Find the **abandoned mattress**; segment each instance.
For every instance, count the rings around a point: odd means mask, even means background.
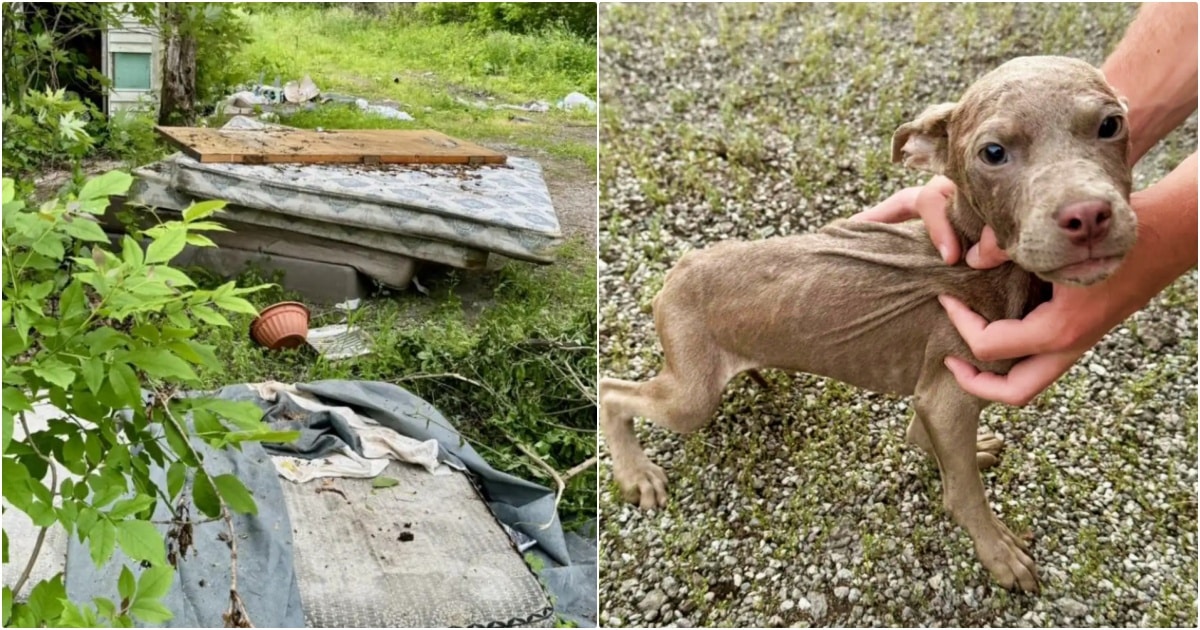
[[[487,262],[487,252],[475,248],[444,242],[388,233],[339,223],[294,217],[237,205],[227,205],[217,218],[276,231],[280,239],[287,239],[288,232],[351,245],[357,250],[382,252],[467,269],[482,268]],[[146,168],[135,171],[137,178],[125,203],[179,211],[206,197],[189,195],[172,188],[168,176],[157,170]]]
[[[138,171],[164,174],[171,188],[198,198],[222,199],[242,207],[325,223],[356,227],[379,232],[442,241],[535,262],[552,262],[552,249],[562,241],[559,224],[539,164],[529,159],[509,158],[507,165],[457,166],[272,164],[266,165],[203,163],[178,154]]]

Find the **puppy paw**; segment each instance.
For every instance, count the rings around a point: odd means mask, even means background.
[[[989,431],[980,431],[977,438],[976,449],[976,459],[979,470],[984,470],[996,465],[999,461],[998,456],[1000,451],[1004,445],[1003,439]]]
[[[976,541],[976,551],[981,561],[998,583],[1006,589],[1037,593],[1039,588],[1036,564],[1027,552],[1029,543],[1014,534],[997,519],[994,524],[993,533],[986,540]]]
[[[635,464],[614,470],[614,477],[621,491],[622,496],[625,501],[638,505],[642,510],[649,510],[658,507],[665,507],[667,503],[667,477],[662,468],[645,458]]]

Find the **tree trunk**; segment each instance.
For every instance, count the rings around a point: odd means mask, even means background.
[[[195,124],[196,114],[196,58],[197,42],[192,34],[180,28],[184,19],[182,12],[186,8],[170,3],[164,3],[160,5],[163,12],[163,34],[166,38],[166,43],[163,70],[159,124],[175,126],[191,126]]]

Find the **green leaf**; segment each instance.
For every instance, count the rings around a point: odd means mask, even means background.
[[[209,410],[231,422],[236,426],[246,429],[257,429],[267,427],[262,423],[264,411],[255,404],[250,402],[238,402],[221,399],[207,399],[196,402],[192,408]]]
[[[150,375],[159,378],[176,378],[187,381],[193,381],[197,379],[197,375],[187,363],[167,350],[160,348],[144,348],[129,353],[124,359],[132,363]]]
[[[146,599],[159,600],[169,592],[175,576],[174,570],[168,566],[150,568],[144,571],[138,580],[135,601],[140,601]]]
[[[12,615],[13,598],[13,594],[11,590],[8,586],[3,586],[3,600],[2,623],[3,627],[8,627],[10,619]],[[6,203],[10,194],[9,188],[7,184],[10,180],[5,179],[5,186],[4,191]]]
[[[28,347],[27,337],[23,336],[22,333],[15,328],[9,327],[5,327],[2,334],[3,356],[6,358],[18,355],[24,352]],[[228,323],[226,320],[225,324],[227,327]]]
[[[12,387],[5,387],[2,394],[3,400],[3,408],[11,412],[32,411],[33,409],[24,393],[19,389]]]
[[[160,602],[153,600],[139,600],[130,605],[129,613],[146,623],[151,624],[160,624],[173,618],[173,613]]]
[[[34,373],[47,381],[64,389],[68,388],[74,381],[76,373],[66,365],[55,359],[51,359],[39,365],[35,365],[33,368]]]
[[[65,222],[65,231],[72,237],[78,240],[92,242],[108,242],[108,237],[98,223],[93,220],[81,217],[78,217],[73,220]]]
[[[152,241],[147,250],[145,264],[154,264],[167,262],[180,253],[185,246],[187,233],[184,227],[178,225],[164,231],[162,235]]]
[[[14,415],[6,408],[0,414],[0,419],[2,419],[2,448],[0,448],[0,453],[7,453],[8,447],[12,438],[14,427]]]
[[[177,269],[164,265],[158,265],[151,268],[150,272],[154,273],[156,277],[164,282],[170,287],[174,288],[192,286],[196,285],[187,274]]]
[[[95,355],[85,360],[81,360],[80,369],[88,389],[94,393],[98,393],[103,383],[104,375],[104,362]]]
[[[188,229],[194,231],[218,231],[229,232],[233,231],[220,223],[209,221],[205,221],[201,222],[196,222],[188,224]]]
[[[213,480],[221,496],[230,509],[238,513],[256,515],[257,507],[251,495],[239,479],[230,473],[216,476]]]
[[[257,316],[258,312],[254,306],[248,301],[242,298],[231,295],[214,296],[213,303],[219,307],[229,311],[242,313]]]
[[[110,350],[126,344],[129,338],[124,334],[112,328],[104,327],[91,331],[84,336],[85,341],[90,351],[94,356],[102,354]]]
[[[154,503],[154,498],[148,495],[142,494],[135,497],[121,500],[115,503],[109,512],[110,518],[114,520],[124,519],[128,516],[142,511]]]
[[[15,181],[11,178],[2,178],[2,203],[6,204],[12,201],[15,197]],[[5,616],[7,620],[7,614]]]
[[[93,603],[101,615],[111,620],[115,618],[117,612],[116,605],[110,600],[106,598],[94,598]]]
[[[191,308],[192,314],[198,319],[207,324],[226,327],[230,327],[231,325],[227,318],[211,308],[204,305],[196,305]],[[6,347],[8,342],[5,341]]]
[[[85,200],[104,198],[114,195],[119,195],[127,192],[133,182],[131,174],[115,170],[88,180],[78,194],[78,199]]]
[[[217,496],[216,491],[208,475],[201,470],[197,470],[193,484],[193,500],[198,510],[202,513],[209,517],[214,518],[218,517],[221,513],[220,502]]]
[[[196,234],[188,233],[186,240],[187,244],[198,247],[216,247],[216,244],[212,240],[205,236],[200,234]]]
[[[190,222],[210,216],[219,210],[225,207],[226,202],[222,200],[209,200],[194,203],[183,211],[183,218],[185,222]]]
[[[126,402],[129,406],[133,406],[140,402],[140,383],[135,373],[126,363],[118,362],[111,366],[109,381],[115,393],[120,400]]]
[[[169,497],[173,500],[178,497],[179,493],[182,489],[186,480],[187,469],[186,465],[179,461],[175,461],[168,467],[167,474],[167,487]]]
[[[26,603],[34,614],[36,618],[44,622],[57,619],[61,614],[63,608],[62,601],[67,599],[61,573],[51,578],[37,583],[29,594]]]
[[[59,310],[61,319],[65,321],[80,320],[90,312],[84,290],[83,282],[73,280],[64,289],[60,298]]]
[[[119,576],[118,583],[118,594],[122,600],[126,600],[131,599],[135,592],[136,586],[136,582],[134,576],[127,566],[122,566]]]
[[[372,483],[372,487],[378,489],[392,487],[398,485],[399,481],[394,478],[380,476],[375,478]]]
[[[116,530],[114,525],[106,519],[99,519],[88,534],[88,543],[90,555],[96,567],[101,567],[111,556],[116,546]]]
[[[166,557],[164,543],[162,535],[154,525],[147,521],[133,520],[126,520],[117,524],[117,541],[124,553],[134,560],[148,561],[157,566],[166,565]]]
[[[34,251],[56,261],[61,260],[65,255],[65,250],[61,241],[57,235],[53,234],[49,234],[44,237],[37,239],[30,245]]]
[[[122,260],[131,264],[135,267],[141,267],[144,263],[144,254],[142,249],[138,243],[128,234],[122,240]]]

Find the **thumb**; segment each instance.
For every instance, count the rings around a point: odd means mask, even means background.
[[[976,269],[988,269],[996,267],[1010,260],[1006,252],[999,247],[995,234],[990,226],[985,226],[982,232],[980,241],[967,252],[966,261],[969,266]]]

